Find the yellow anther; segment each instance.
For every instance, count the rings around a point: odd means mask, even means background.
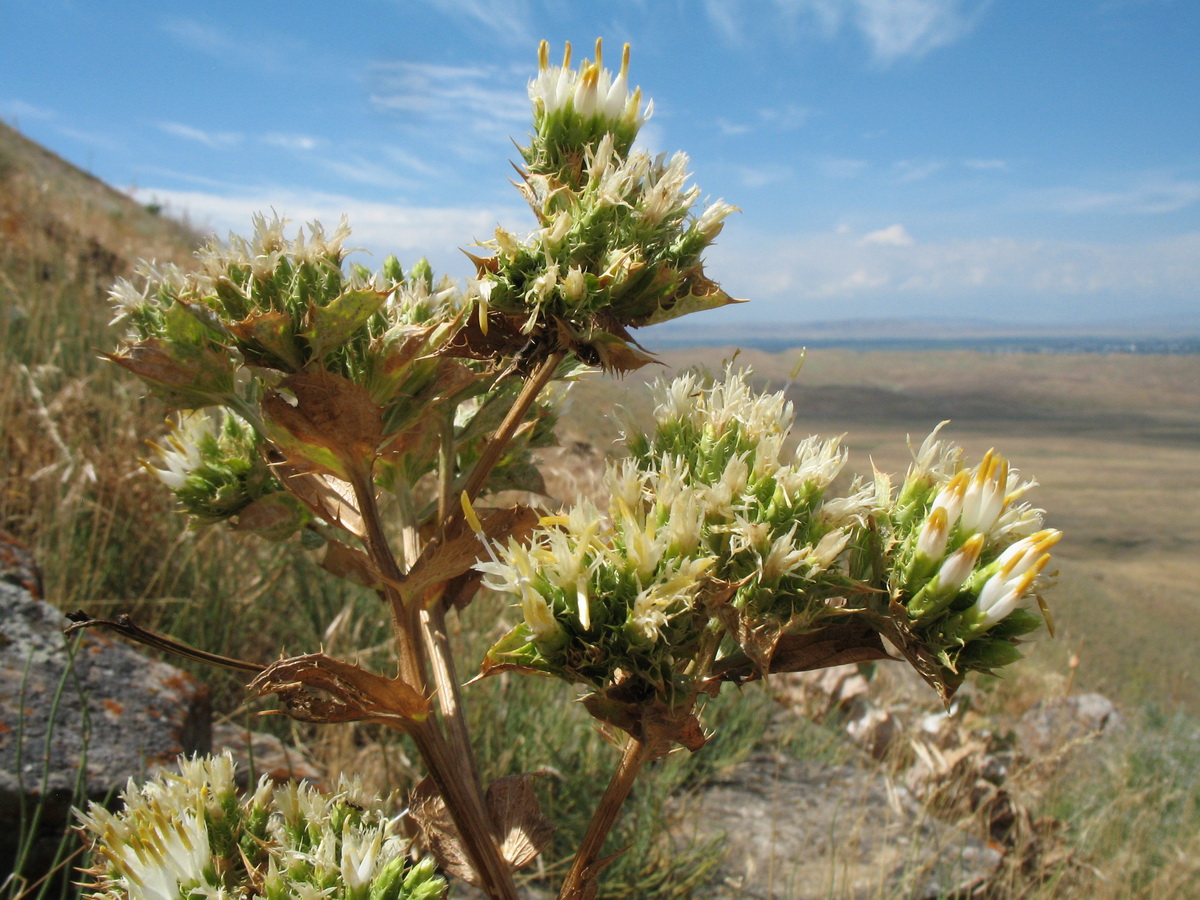
[[[538,55],[538,64],[540,70],[545,70],[549,68],[548,59],[548,54],[549,48],[548,41],[543,39],[539,44]]]
[[[476,535],[483,536],[483,527],[472,505],[469,497],[465,490],[461,495],[461,501],[464,517]]]

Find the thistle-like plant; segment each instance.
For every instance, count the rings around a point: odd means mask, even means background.
[[[520,621],[485,654],[482,675],[514,670],[579,684],[591,715],[625,735],[625,752],[560,890],[562,899],[595,896],[603,843],[641,767],[677,745],[698,751],[706,741],[696,702],[730,682],[889,657],[884,638],[948,701],[969,670],[991,672],[1016,660],[1020,637],[1037,628],[1050,548],[1059,538],[1021,498],[1030,486],[995,452],[970,468],[934,431],[897,489],[885,474],[834,490],[848,457],[837,440],[791,437],[795,412],[781,393],[758,392],[748,370],[688,374],[657,384],[650,430],[627,424],[624,457],[607,464],[605,512],[584,501],[559,509],[487,505],[503,489],[542,490],[533,450],[551,441],[562,386],[590,366],[620,373],[651,361],[632,338],[633,329],[735,301],[704,273],[703,255],[734,208],[719,200],[699,209],[683,153],[653,159],[635,144],[650,107],[628,81],[628,47],[616,76],[603,69],[599,42],[594,63],[550,65],[545,43],[529,92],[535,119],[517,185],[533,212],[533,227],[524,235],[498,226],[464,290],[419,261],[406,272],[390,257],[377,273],[347,263],[345,222],[330,234],[316,224],[288,240],[281,219],[256,218],[254,237],[208,246],[195,273],[149,266],[113,294],[129,336],[111,359],[138,376],[179,415],[146,462],[197,522],[224,521],[273,541],[299,535],[332,575],[374,588],[393,627],[397,666],[385,674],[316,651],[265,665],[207,655],[144,631],[126,619],[81,619],[252,674],[251,693],[278,696],[282,712],[310,722],[376,722],[411,736],[430,773],[409,798],[409,817],[442,872],[474,882],[492,898],[516,898],[513,872],[537,857],[549,833],[527,777],[517,773],[483,786],[477,772],[445,616],[473,601],[515,606]],[[343,796],[322,799],[306,788],[234,798],[223,762],[185,764],[183,777],[127,792],[125,814],[94,809],[83,818],[99,845],[96,896],[434,897],[442,890],[427,861],[410,868],[390,826]]]

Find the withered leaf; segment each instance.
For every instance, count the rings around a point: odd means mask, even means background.
[[[123,348],[116,354],[101,354],[106,358],[142,379],[157,394],[168,402],[183,408],[195,408],[216,403],[233,390],[233,369],[231,361],[224,352],[208,347],[169,343],[152,337]]]
[[[261,405],[268,434],[293,464],[350,481],[352,472],[359,471],[373,461],[382,438],[382,413],[364,388],[334,373],[318,370],[290,375],[280,383],[296,398],[294,406],[279,391],[272,391],[263,400]]]
[[[285,492],[277,491],[255,500],[238,513],[234,531],[254,533],[264,537],[269,540],[282,540],[292,535],[306,523],[310,518],[304,507],[296,498]]]
[[[924,643],[918,635],[914,634],[908,625],[909,617],[907,608],[893,599],[888,599],[888,612],[881,614],[872,613],[871,619],[875,626],[894,646],[934,690],[947,708],[956,692],[965,679],[965,673],[954,671],[926,649]]]
[[[380,589],[383,583],[376,568],[367,554],[361,550],[346,545],[338,541],[328,541],[320,566],[335,576],[372,589]]]
[[[544,816],[533,790],[533,777],[530,773],[499,777],[487,787],[485,802],[491,819],[500,839],[501,855],[517,870],[529,864],[549,843],[556,826]]]
[[[424,719],[430,712],[430,702],[412,687],[398,678],[389,678],[372,673],[356,665],[316,653],[278,660],[265,668],[248,686],[251,696],[258,697],[272,693],[277,694],[287,708],[287,714],[302,721],[325,722],[364,721],[388,725],[402,731],[410,722]]]
[[[360,513],[351,499],[353,492],[348,482],[330,475],[323,475],[301,469],[275,456],[268,460],[281,483],[318,517],[360,538],[365,536],[365,526]]]
[[[458,829],[432,777],[426,776],[415,788],[409,798],[409,813],[419,829],[424,843],[443,871],[450,876],[480,887],[480,880],[473,866]]]
[[[651,758],[659,758],[668,752],[673,744],[678,744],[694,752],[704,745],[706,738],[693,712],[693,703],[672,708],[657,698],[641,698],[631,696],[625,686],[621,683],[586,696],[582,702],[592,716],[622,730],[646,744],[650,749]]]
[[[242,320],[229,326],[229,330],[239,341],[248,358],[274,368],[282,367],[288,370],[299,370],[304,364],[302,352],[295,339],[294,328],[291,316],[281,311],[271,310],[251,314]]]
[[[769,673],[801,672],[847,664],[891,658],[884,648],[877,632],[861,618],[846,616],[821,623],[811,630],[799,633],[783,634],[775,643],[767,665]],[[742,652],[719,661],[714,667],[710,680],[740,682],[761,677],[764,669]]]
[[[513,870],[519,870],[533,861],[548,844],[556,827],[542,813],[533,790],[533,776],[528,774],[499,777],[489,785],[485,794],[485,805],[501,855]],[[410,814],[420,829],[423,839],[441,867],[450,875],[475,885],[480,884],[459,832],[433,779],[427,776],[417,785],[409,799]]]

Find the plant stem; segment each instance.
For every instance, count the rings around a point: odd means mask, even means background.
[[[410,732],[452,817],[484,891],[492,900],[519,900],[509,864],[501,856],[495,833],[479,792],[472,780],[461,776],[461,762],[451,752],[433,718],[414,724]]]
[[[620,761],[593,816],[586,833],[577,850],[571,866],[558,896],[558,900],[581,900],[595,896],[595,891],[587,890],[598,878],[600,871],[597,862],[605,841],[617,818],[644,763],[652,757],[653,750],[650,744],[630,736]]]
[[[453,702],[447,715],[446,699],[441,690],[437,692],[448,730],[457,735],[453,743],[467,745],[467,755],[457,746],[452,752],[434,717],[410,724],[409,730],[460,833],[467,853],[489,896],[498,900],[519,900],[508,863],[501,856],[474,769],[461,705]],[[401,679],[427,696],[426,652],[431,658],[437,684],[458,699],[457,684],[448,645],[423,628],[425,614],[419,597],[405,598],[397,587],[404,578],[388,543],[374,495],[374,486],[368,471],[354,474],[351,481],[367,533],[366,542],[369,554],[384,577],[384,592],[392,608],[393,626],[398,647]],[[444,636],[444,619],[439,630]]]
[[[366,541],[368,553],[384,580],[383,590],[391,608],[393,627],[399,655],[399,669],[401,678],[414,689],[423,694],[428,694],[424,654],[420,642],[419,604],[415,602],[407,603],[396,586],[403,582],[403,575],[388,542],[374,494],[374,484],[368,471],[361,473],[353,473],[351,482],[367,534]]]
[[[421,622],[437,699],[451,749],[461,760],[477,786],[477,790],[483,791],[476,758],[470,740],[460,686],[446,628],[446,608],[440,595],[421,612]]]

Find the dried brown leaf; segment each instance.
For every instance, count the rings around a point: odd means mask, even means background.
[[[439,865],[446,874],[479,887],[481,882],[472,864],[459,831],[433,779],[427,775],[414,789],[409,799],[409,813],[417,825],[424,843]]]
[[[533,776],[528,774],[501,777],[490,784],[485,794],[485,804],[493,831],[502,856],[515,871],[531,863],[548,844],[555,827],[543,814],[533,791]],[[409,799],[410,814],[416,823],[428,848],[442,869],[454,877],[478,886],[479,881],[460,833],[433,779],[427,776],[417,785]]]
[[[361,550],[346,545],[337,541],[328,541],[321,565],[325,570],[338,577],[366,587],[378,590],[384,585],[378,571],[367,554]]]
[[[289,375],[280,384],[295,397],[295,406],[280,391],[272,391],[262,400],[261,405],[269,435],[293,464],[350,481],[350,474],[373,461],[382,439],[382,413],[364,388],[334,373],[318,370]]]
[[[493,825],[500,839],[501,854],[516,871],[529,864],[549,843],[555,827],[543,814],[533,790],[533,777],[530,773],[499,777],[487,787],[485,801]]]
[[[398,678],[388,678],[370,672],[356,665],[316,653],[278,660],[264,669],[248,686],[251,695],[257,697],[272,693],[278,695],[287,708],[287,714],[302,721],[325,722],[364,721],[385,724],[403,731],[411,721],[424,719],[430,712],[430,702],[412,687]]]
[[[443,584],[467,573],[485,551],[477,535],[471,530],[462,530],[453,536],[438,542],[430,543],[405,577],[405,590],[413,596],[418,596],[431,587]],[[500,541],[512,537],[522,541],[531,531],[538,521],[537,513],[529,507],[517,505],[509,508],[476,510],[484,533],[490,541]]]

